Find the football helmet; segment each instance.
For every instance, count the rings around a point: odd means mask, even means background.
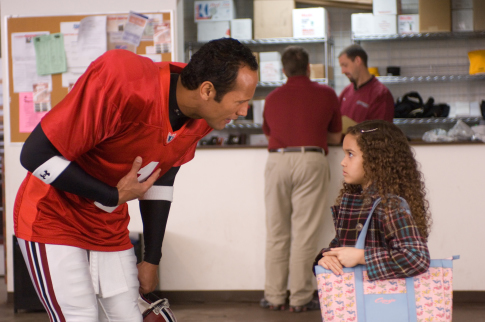
[[[153,293],[147,294],[140,294],[138,300],[138,305],[143,317],[143,322],[177,322],[175,317],[169,306],[169,303],[167,299],[161,299]]]

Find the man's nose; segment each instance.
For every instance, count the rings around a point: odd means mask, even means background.
[[[240,116],[244,116],[244,118],[247,114],[248,109],[249,107],[247,103],[246,105],[240,108],[236,113],[236,115]]]

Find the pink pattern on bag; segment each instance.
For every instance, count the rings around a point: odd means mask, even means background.
[[[391,294],[406,293],[406,283],[405,279],[380,280],[370,281],[365,270],[363,273],[363,280],[364,294]]]
[[[344,273],[343,275],[325,274],[321,274],[317,275],[318,291],[321,310],[324,321],[350,321],[357,322],[356,301],[354,273]]]
[[[452,311],[452,268],[436,268],[430,267],[428,271],[425,273],[415,277],[414,280],[416,303],[418,322],[431,321],[451,321]]]
[[[414,283],[416,304],[417,322],[425,322],[429,321],[438,322],[447,322],[451,321],[452,313],[452,268],[430,267],[427,272],[418,276],[414,277]],[[346,321],[358,322],[357,315],[354,272],[341,275],[327,274],[318,274],[317,278],[319,298],[323,321]],[[406,284],[405,279],[398,279],[375,281],[369,281],[366,270],[363,277],[364,294],[385,294],[406,293]]]

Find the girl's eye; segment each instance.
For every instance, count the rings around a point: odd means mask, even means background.
[[[349,153],[349,157],[352,157],[353,155],[350,151]]]

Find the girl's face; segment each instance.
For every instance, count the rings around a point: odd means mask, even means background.
[[[343,141],[343,148],[345,156],[341,163],[343,170],[344,181],[348,184],[359,185],[366,187],[368,184],[365,179],[365,172],[363,166],[363,154],[360,148],[357,143],[356,136],[348,134],[345,137]]]

